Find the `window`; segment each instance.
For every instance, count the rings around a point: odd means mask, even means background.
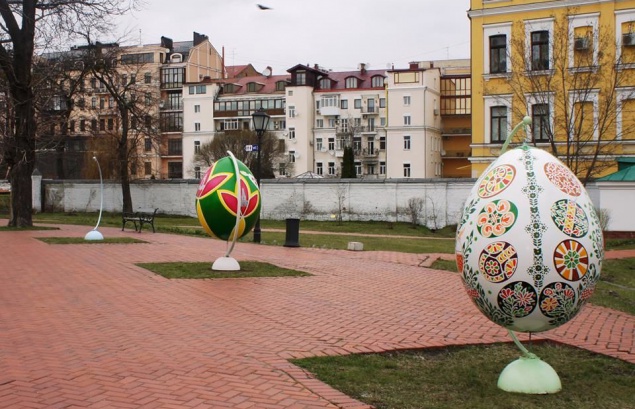
[[[385,125],[386,127],[386,118],[384,117],[380,117],[380,126],[384,127]]]
[[[354,161],[355,171],[355,172],[357,176],[361,176],[362,174],[362,166],[361,162],[356,161],[355,163]]]
[[[549,69],[549,31],[536,31],[531,33],[531,70],[536,71]]]
[[[130,81],[131,84],[135,84],[136,82],[136,74],[131,74]]]
[[[336,174],[335,169],[335,163],[333,162],[328,162],[328,175],[332,175],[331,176]]]
[[[353,140],[353,148],[355,152],[360,152],[361,150],[362,142],[362,138],[360,137],[354,137]]]
[[[348,118],[344,118],[340,119],[340,131],[342,132],[346,132],[348,131],[349,123]]]
[[[375,118],[368,118],[368,131],[370,132],[374,132],[375,130]]]
[[[168,165],[168,178],[173,179],[178,179],[182,178],[182,162],[169,162]]]
[[[197,132],[201,130],[201,126],[200,122],[195,122],[194,125],[195,131]]]
[[[404,115],[403,120],[404,118],[404,125],[411,125],[411,116],[409,115]]]
[[[296,115],[295,106],[289,106],[288,110],[288,114],[290,118],[294,118]]]
[[[323,139],[321,138],[316,138],[316,149],[317,151],[321,151],[323,147]]]
[[[495,35],[489,37],[490,51],[490,70],[489,72],[493,74],[498,73],[505,73],[507,70],[507,47],[506,43],[507,35]]]
[[[107,122],[108,126],[108,130],[113,130],[114,128],[114,120],[113,118],[109,118]]]
[[[371,79],[371,86],[374,88],[383,87],[384,85],[384,77],[382,76],[376,75],[378,76],[373,76]]]
[[[106,104],[106,99],[102,97],[102,98],[99,99],[99,107],[100,109],[104,109]]]
[[[161,118],[161,130],[164,132],[183,132],[183,112],[169,112],[167,113],[161,113],[160,120]]]
[[[380,161],[379,164],[379,174],[381,175],[385,175],[386,173],[386,162],[384,161]]]
[[[135,130],[138,129],[138,122],[137,117],[133,116],[132,115],[130,122],[130,128]]]
[[[375,100],[373,99],[368,99],[367,102],[367,112],[370,113],[374,113],[375,111]]]
[[[254,82],[249,82],[247,85],[247,92],[256,92],[257,90],[257,84]]]
[[[194,141],[194,153],[196,154],[200,153],[201,147],[201,142],[199,141]]]
[[[181,88],[183,84],[185,76],[185,68],[165,68],[161,70],[161,83],[164,88]]]
[[[92,119],[91,122],[91,130],[96,131],[97,131],[97,121],[96,119]]]
[[[194,105],[194,112],[196,113],[200,113],[201,108],[200,105],[196,104],[198,105]]]
[[[317,162],[316,165],[316,173],[319,175],[323,175],[323,163],[321,162]]]
[[[341,100],[341,109],[348,109],[348,101],[346,100]]]
[[[72,120],[70,122],[70,130],[71,132],[75,132],[75,122],[76,121]]]
[[[169,139],[168,142],[168,155],[174,156],[178,155],[182,155],[182,143],[180,139]]]
[[[286,176],[286,164],[284,162],[280,162],[282,163],[279,163],[279,167],[278,172],[280,176]]]
[[[362,100],[360,99],[355,99],[354,102],[354,108],[357,109],[361,109],[362,105]]]
[[[374,175],[375,173],[375,165],[373,164],[368,164],[367,167],[367,171],[368,175]]]
[[[144,83],[146,84],[150,84],[152,81],[152,76],[150,72],[146,72],[144,75]]]
[[[330,89],[331,87],[331,80],[328,78],[321,78],[319,82],[319,88],[322,89]]]
[[[124,86],[128,84],[128,78],[127,74],[122,74],[121,79],[122,85],[124,85]]]
[[[386,138],[385,136],[381,136],[379,139],[379,149],[382,150],[386,150]]]
[[[239,128],[239,124],[237,119],[227,119],[222,122],[222,129],[225,130],[238,130]]]
[[[86,129],[86,123],[85,119],[81,119],[80,122],[80,131],[84,132]]]
[[[194,175],[195,179],[201,179],[201,170],[200,166],[196,166],[194,169]]]
[[[146,115],[144,118],[144,126],[148,129],[150,129],[152,126],[152,117],[150,115]]]
[[[295,161],[295,151],[289,151],[288,153],[289,161],[290,163],[294,163]]]
[[[276,84],[276,91],[283,91],[285,90],[286,82],[284,81],[277,81]]]
[[[403,166],[403,175],[405,178],[409,178],[411,175],[411,168],[409,163],[404,163]]]
[[[359,87],[358,86],[358,79],[355,77],[347,77],[345,81],[345,88],[350,89]]]
[[[379,107],[381,108],[385,108],[386,106],[386,98],[379,98]]]
[[[403,96],[403,105],[406,106],[410,106],[411,101],[411,97],[409,96]]]
[[[144,162],[144,173],[146,176],[150,176],[152,173],[152,169],[151,162]]]
[[[405,135],[403,138],[403,149],[406,150],[410,150],[411,148],[411,138],[409,135]]]
[[[331,118],[329,118],[328,121],[329,128],[335,128],[336,124],[336,123],[335,119]]]
[[[293,96],[293,90],[288,90],[288,95],[289,97]]]
[[[549,136],[548,132],[549,128],[549,104],[533,104],[532,107],[532,137],[535,142],[544,142],[549,140]]]
[[[146,152],[150,152],[152,149],[152,143],[151,138],[145,138],[144,141],[144,149]]]
[[[323,128],[324,124],[323,119],[317,119],[316,122],[316,128]]]
[[[335,139],[333,138],[328,138],[328,150],[331,151],[335,150]]]
[[[152,94],[150,92],[146,92],[145,95],[145,105],[147,106],[151,105],[152,101]]]
[[[507,106],[495,106],[491,108],[491,126],[490,128],[491,132],[490,139],[492,143],[502,143],[506,139],[507,131]]]
[[[306,72],[302,71],[298,71],[297,73],[296,71],[296,85],[306,85]]]
[[[294,140],[296,138],[295,129],[296,128],[289,128],[288,132],[288,136],[290,140]]]
[[[97,99],[96,97],[92,97],[91,100],[91,107],[93,108],[97,108]]]
[[[101,131],[105,131],[106,126],[106,122],[105,119],[100,119],[99,122],[99,130]]]
[[[189,93],[190,95],[199,94],[206,94],[206,85],[197,85],[195,86],[189,86]]]

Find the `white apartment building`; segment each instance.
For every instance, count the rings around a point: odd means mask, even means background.
[[[441,95],[441,70],[432,66],[423,67],[418,63],[412,63],[407,69],[369,70],[362,63],[357,71],[333,72],[316,66],[296,65],[288,70],[290,75],[282,76],[263,75],[186,84],[183,93],[184,121],[183,146],[184,178],[196,178],[205,170],[194,164],[195,151],[209,141],[219,132],[230,129],[251,129],[251,114],[262,105],[271,117],[269,128],[283,141],[286,155],[276,172],[276,177],[292,177],[309,173],[325,177],[340,177],[344,148],[349,143],[353,148],[357,177],[370,179],[397,178],[433,178],[442,176],[442,121],[440,113]],[[195,88],[205,86],[205,92],[197,93]]]

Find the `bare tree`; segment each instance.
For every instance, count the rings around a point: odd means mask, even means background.
[[[552,154],[560,158],[585,184],[614,165],[613,158],[622,139],[632,133],[635,129],[633,125],[622,124],[621,130],[616,131],[617,119],[625,112],[619,98],[620,89],[633,80],[632,70],[623,69],[622,63],[613,52],[616,48],[614,31],[608,28],[591,24],[580,27],[572,26],[569,17],[576,14],[575,9],[569,8],[553,16],[553,30],[549,32],[543,28],[534,29],[529,22],[516,22],[512,29],[513,34],[507,56],[512,68],[505,83],[511,90],[514,118],[521,118],[528,115],[533,119],[530,135],[534,145],[549,148]],[[501,93],[500,85],[493,79],[486,87],[486,93],[491,95]]]
[[[227,156],[227,151],[231,151],[237,159],[243,162],[256,176],[257,170],[257,152],[247,152],[244,146],[257,144],[258,140],[257,136],[254,131],[246,130],[237,130],[235,131],[227,131],[215,135],[212,141],[201,146],[200,151],[194,156],[194,163],[196,166],[207,167],[211,166],[215,161]],[[259,147],[260,150],[262,171],[261,179],[267,179],[276,177],[274,171],[276,164],[283,160],[284,148],[281,146],[280,141],[274,134],[266,132],[262,137],[262,146]]]
[[[92,114],[92,118],[98,118],[96,125],[97,129],[93,129],[94,135],[107,136],[106,150],[101,152],[107,156],[110,147],[114,147],[114,175],[122,184],[123,212],[131,212],[133,208],[130,189],[131,171],[139,166],[139,153],[146,142],[153,146],[158,145],[159,137],[156,110],[158,95],[156,88],[143,82],[143,73],[147,71],[147,64],[135,58],[122,59],[122,50],[115,44],[96,44],[85,46],[84,64],[88,67],[92,82],[91,87],[98,90],[91,99],[90,104],[85,104],[85,109]]]
[[[99,32],[106,29],[111,18],[128,10],[135,0],[76,0],[56,1],[34,0],[0,0],[0,70],[4,75],[8,85],[8,100],[13,108],[11,125],[4,135],[3,154],[8,167],[12,199],[9,226],[23,227],[32,225],[32,200],[31,177],[35,164],[35,141],[37,128],[35,118],[35,101],[33,75],[34,52],[36,45],[44,46],[55,37],[69,39],[78,31]]]

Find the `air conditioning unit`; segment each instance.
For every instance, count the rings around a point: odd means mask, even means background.
[[[574,49],[578,51],[587,51],[590,47],[590,42],[588,37],[576,37],[574,41]]]
[[[626,33],[624,34],[623,35],[622,42],[624,46],[631,47],[635,46],[635,33]]]
[[[436,108],[434,108],[433,113],[436,117],[437,116],[439,115],[439,110]]]

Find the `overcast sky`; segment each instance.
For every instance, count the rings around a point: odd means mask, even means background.
[[[162,35],[177,41],[191,40],[194,31],[207,35],[220,54],[224,46],[227,65],[240,65],[251,63],[259,71],[271,65],[274,74],[283,74],[295,64],[315,64],[337,71],[356,70],[359,63],[368,63],[370,69],[384,69],[393,63],[396,68],[406,68],[408,62],[437,59],[469,58],[469,0],[322,0],[314,2],[301,0],[147,0],[143,10],[133,13],[121,21],[120,28],[127,28],[130,33],[131,42],[158,43]],[[259,10],[257,3],[271,7],[273,10]]]

